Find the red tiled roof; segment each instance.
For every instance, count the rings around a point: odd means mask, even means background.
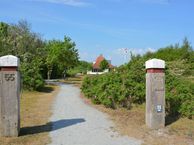
[[[98,57],[97,58],[94,64],[93,65],[94,70],[95,69],[99,69],[100,68],[100,64],[105,58],[104,59],[103,55],[101,55]],[[109,64],[109,68],[113,68],[115,67],[111,64]]]

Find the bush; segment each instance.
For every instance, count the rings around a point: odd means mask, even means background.
[[[41,89],[44,85],[44,81],[40,73],[39,62],[33,61],[30,63],[22,63],[21,67],[22,81],[22,85],[24,89],[33,90],[37,90]]]
[[[112,72],[107,74],[96,76],[87,76],[84,80],[81,88],[83,92],[88,98],[92,98],[93,102],[96,103],[101,103],[108,107],[114,108],[119,107],[123,107],[130,108],[132,103],[136,103],[140,104],[144,102],[145,102],[145,75],[141,75],[144,73],[144,69],[141,61],[134,59],[134,63],[131,63],[127,66],[122,71],[118,70],[117,72]],[[137,70],[136,72],[133,70]]]
[[[187,81],[182,78],[179,78],[172,75],[167,72],[166,75],[166,109],[167,113],[171,116],[185,116],[189,118],[191,118],[194,114],[194,107],[193,109],[194,103],[194,85],[190,82]]]
[[[185,57],[186,55],[189,56],[193,55],[193,51],[191,51],[190,47],[187,42],[184,42],[183,46],[179,48],[177,45],[173,46],[162,49],[154,53],[147,53],[141,57],[140,55],[134,56],[132,55],[129,63],[118,68],[116,72],[112,72],[107,74],[95,76],[87,76],[84,80],[81,88],[86,97],[91,98],[93,102],[99,104],[103,104],[107,107],[115,108],[120,107],[130,108],[133,103],[137,104],[141,104],[145,102],[145,68],[144,64],[147,59],[154,58],[164,59],[167,61],[166,78],[166,114],[174,117],[185,116],[191,119],[194,115],[194,85],[192,81],[188,81],[188,76],[192,74],[191,68],[193,68],[193,62],[191,57]],[[174,55],[168,52],[174,52]]]

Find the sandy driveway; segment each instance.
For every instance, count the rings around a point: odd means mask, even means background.
[[[51,145],[138,145],[142,143],[135,139],[130,138],[125,136],[119,136],[119,134],[111,129],[115,125],[108,118],[105,114],[87,105],[83,102],[79,96],[80,94],[80,90],[72,85],[62,85],[59,93],[57,96],[53,106],[53,114],[50,119],[53,123],[53,128],[50,134],[52,141]]]

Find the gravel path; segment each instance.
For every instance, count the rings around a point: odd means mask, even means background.
[[[56,98],[53,108],[53,114],[50,119],[53,123],[53,128],[50,134],[52,141],[51,145],[140,145],[141,141],[125,136],[119,136],[119,134],[111,129],[114,125],[108,118],[105,114],[87,105],[83,102],[79,96],[80,94],[80,90],[72,85],[62,85],[59,93]]]

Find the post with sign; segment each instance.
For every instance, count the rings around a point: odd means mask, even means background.
[[[165,75],[164,71],[165,67],[165,63],[163,60],[157,59],[153,59],[146,61],[146,124],[149,128],[154,129],[159,129],[164,127],[165,125]]]
[[[0,136],[5,137],[16,137],[19,135],[20,125],[20,75],[18,70],[19,64],[19,59],[16,57],[11,55],[7,55],[7,56],[0,57]]]

